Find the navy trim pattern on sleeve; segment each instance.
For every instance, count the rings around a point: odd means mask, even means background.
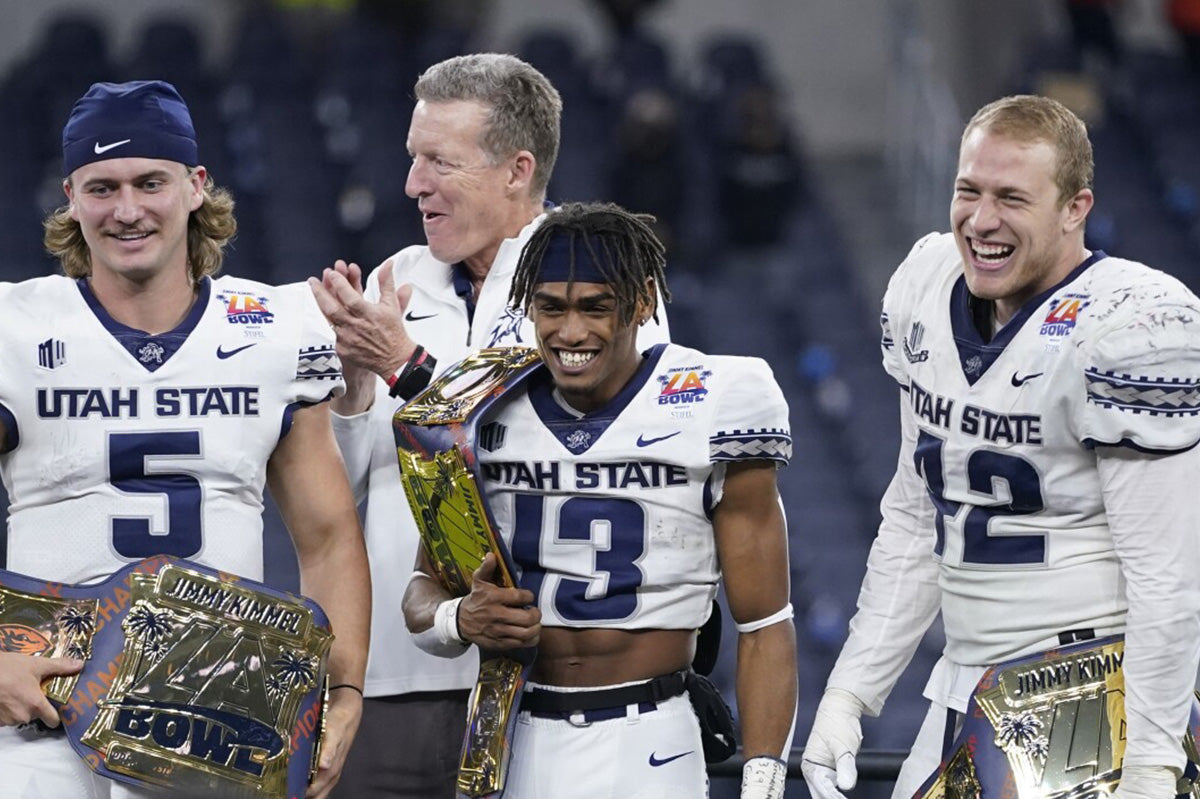
[[[710,461],[774,460],[785,464],[790,460],[792,453],[792,439],[788,430],[782,429],[745,430],[721,431],[709,438]]]
[[[300,380],[307,379],[326,380],[339,379],[342,375],[341,364],[334,347],[330,345],[303,348],[299,350],[296,375],[296,379]]]
[[[1148,378],[1087,369],[1085,375],[1087,382],[1087,400],[1098,405],[1135,413],[1147,413],[1153,415],[1175,416],[1194,415],[1200,413],[1200,381],[1180,379]]]

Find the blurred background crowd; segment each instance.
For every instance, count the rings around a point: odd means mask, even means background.
[[[71,103],[94,81],[163,78],[175,83],[192,109],[204,165],[235,196],[240,227],[225,270],[269,282],[299,281],[341,257],[372,267],[402,246],[423,241],[419,215],[403,189],[409,161],[404,146],[415,79],[426,66],[458,53],[494,50],[516,53],[546,74],[564,97],[562,150],[548,193],[553,201],[606,199],[655,216],[669,251],[672,338],[707,351],[766,357],[789,398],[796,457],[780,479],[789,519],[801,682],[799,746],[845,632],[878,518],[877,503],[894,469],[898,431],[896,389],[879,366],[877,309],[888,276],[920,234],[945,229],[961,127],[977,106],[1004,94],[1033,91],[1058,97],[1088,121],[1096,149],[1096,205],[1088,226],[1088,246],[1147,263],[1200,287],[1200,0],[851,0],[814,4],[775,0],[363,0],[0,0],[0,280],[19,280],[56,270],[41,248],[41,217],[63,201],[59,136]],[[907,747],[924,710],[919,689],[942,644],[935,629],[879,720],[866,720],[867,740],[873,748]],[[294,559],[275,515],[270,516],[268,581],[295,587]],[[730,693],[734,647],[727,641],[716,679]]]

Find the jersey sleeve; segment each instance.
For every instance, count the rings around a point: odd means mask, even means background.
[[[909,380],[901,350],[913,292],[913,285],[920,260],[929,256],[942,234],[931,233],[918,240],[890,279],[883,301],[880,318],[881,330],[881,350],[884,369],[903,387],[908,388]]]
[[[857,611],[849,623],[849,634],[826,686],[850,691],[864,703],[870,715],[878,715],[891,691],[905,669],[940,608],[937,562],[934,558],[934,511],[921,477],[913,467],[918,427],[907,402],[900,400],[902,438],[896,473],[881,501],[882,520],[868,558],[867,569],[857,601]]]
[[[1126,765],[1166,765],[1182,770],[1186,761],[1180,742],[1187,728],[1200,650],[1200,584],[1195,577],[1200,568],[1200,549],[1195,546],[1195,520],[1200,514],[1200,495],[1194,489],[1200,474],[1200,447],[1167,456],[1149,455],[1124,449],[1106,448],[1100,452],[1097,461],[1106,514],[1125,581],[1124,592],[1128,601],[1123,668],[1127,727]]]
[[[1097,329],[1078,346],[1085,386],[1080,422],[1080,438],[1086,446],[1121,446],[1147,452],[1170,452],[1188,449],[1200,442],[1200,348],[1196,347],[1195,331],[1200,322],[1200,303],[1182,284],[1158,272],[1125,289],[1110,293],[1089,310]]]
[[[721,391],[714,417],[709,443],[710,461],[715,462],[758,460],[771,460],[783,466],[791,459],[792,449],[787,403],[766,362],[756,358],[730,358],[726,362]]]
[[[295,292],[300,319],[295,374],[292,387],[294,402],[305,404],[319,403],[344,394],[345,388],[340,360],[335,349],[335,334],[321,312],[311,291],[306,284],[298,284],[284,288]]]

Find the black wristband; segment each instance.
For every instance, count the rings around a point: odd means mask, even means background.
[[[331,686],[328,690],[331,692],[338,689],[348,688],[356,692],[361,696],[364,696],[363,690],[356,685],[345,683],[347,684],[339,684]]]
[[[437,361],[435,357],[430,354],[422,347],[418,345],[404,366],[388,381],[390,396],[406,400],[411,399],[427,387],[431,381]]]

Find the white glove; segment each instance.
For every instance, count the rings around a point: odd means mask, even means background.
[[[1112,799],[1173,799],[1176,795],[1177,776],[1174,770],[1166,766],[1144,765],[1123,766],[1121,779],[1117,788],[1112,795]]]
[[[858,780],[855,758],[862,741],[860,718],[866,706],[855,695],[842,689],[829,688],[825,692],[818,706],[811,732],[803,751],[802,773],[814,799],[845,799],[842,792],[853,788]]]

